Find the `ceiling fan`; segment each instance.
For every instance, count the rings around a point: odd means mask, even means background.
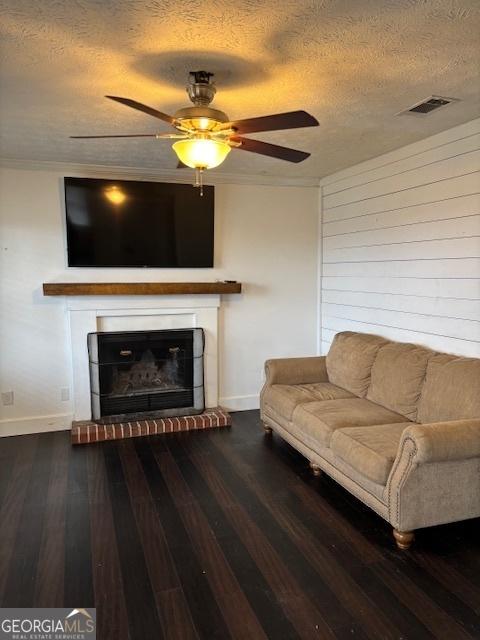
[[[186,90],[193,106],[181,108],[172,116],[166,114],[132,99],[108,95],[107,98],[143,112],[170,124],[176,129],[176,133],[102,135],[86,136],[70,136],[76,139],[135,138],[177,139],[172,147],[179,160],[178,169],[187,166],[196,170],[195,186],[202,187],[202,174],[204,170],[219,166],[225,159],[232,148],[243,150],[296,163],[301,162],[310,156],[309,153],[261,141],[243,137],[244,134],[316,126],[320,123],[307,112],[301,110],[233,121],[229,120],[227,114],[209,106],[215,96],[216,88],[211,79],[214,74],[204,71],[195,71],[189,73],[189,83]]]

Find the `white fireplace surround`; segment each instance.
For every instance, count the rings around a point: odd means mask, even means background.
[[[91,332],[108,331],[154,330],[202,327],[205,334],[204,370],[206,407],[210,408],[218,406],[218,311],[220,304],[220,295],[140,296],[87,296],[67,298],[67,308],[70,326],[73,380],[73,420],[87,420],[91,419],[90,386],[87,341],[87,334]]]

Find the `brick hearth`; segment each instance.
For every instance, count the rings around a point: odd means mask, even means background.
[[[220,408],[206,410],[203,414],[179,417],[139,420],[110,424],[100,424],[90,421],[77,421],[72,424],[71,441],[73,445],[86,444],[108,440],[113,440],[150,435],[223,427],[231,426],[231,416],[225,411]]]

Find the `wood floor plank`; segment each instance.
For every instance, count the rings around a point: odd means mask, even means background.
[[[89,483],[89,505],[93,584],[97,611],[97,623],[98,635],[105,640],[129,640],[128,614],[125,600],[115,527],[108,487],[108,482],[102,448],[92,446],[87,449],[87,470],[89,478],[96,477],[96,483]]]
[[[283,602],[285,613],[299,634],[301,638],[312,638],[316,634],[324,638],[334,638],[335,634],[308,595],[304,593],[282,559],[260,528],[249,516],[244,506],[238,502],[233,507],[234,497],[229,496],[230,492],[224,482],[224,478],[206,456],[193,456],[193,461],[217,497],[226,514],[236,531],[279,600]]]
[[[404,603],[422,622],[438,640],[471,640],[476,637],[471,635],[458,624],[407,577],[399,572],[392,571],[392,567],[383,562],[375,566],[374,570],[384,583],[386,587],[394,593],[400,601]]]
[[[137,498],[132,498],[132,505],[145,554],[153,588],[157,592],[177,589],[181,585],[170,553],[163,528],[157,512],[155,503],[150,493],[149,486],[138,458],[135,454],[135,450],[132,445],[133,455],[127,455],[123,452],[120,453],[128,490]],[[141,497],[137,496],[141,489]]]
[[[87,447],[70,449],[68,472],[67,501],[65,525],[65,561],[64,584],[64,607],[81,607],[86,608],[94,606],[95,599],[93,585],[91,548],[90,525],[90,517],[88,493],[87,458]]]
[[[459,624],[460,628],[465,627],[475,638],[480,632],[480,621],[475,607],[471,609],[468,603],[463,603],[460,593],[461,588],[458,582],[455,589],[445,583],[443,591],[437,580],[428,576],[428,572],[418,572],[418,564],[414,561],[419,544],[412,550],[407,573],[416,572],[414,581],[418,586],[423,585],[423,595],[430,599],[433,591],[437,590],[436,599],[443,600],[442,610],[446,613],[450,612],[452,616],[451,622],[453,626]],[[348,499],[355,508],[356,516],[349,527],[357,537],[361,536],[362,529],[371,529],[370,523],[375,516],[358,501],[348,494]],[[373,593],[380,593],[384,600],[389,594],[384,590],[380,591],[375,583],[376,577],[375,573],[370,572],[369,576],[362,576],[367,589],[373,589]],[[388,598],[391,602],[390,607],[386,602],[385,611],[395,619],[402,607],[402,602],[394,595],[394,599]],[[390,535],[387,539],[388,555],[392,560],[393,564],[392,570],[396,570],[396,566],[406,554],[399,554],[391,544]],[[325,506],[325,501],[318,502],[313,494],[308,495],[297,486],[295,490],[300,497],[309,501],[316,508]],[[413,611],[403,607],[404,611],[399,623],[400,627],[409,620],[412,625],[418,624],[418,619],[413,615]],[[377,538],[374,553],[384,561],[385,554],[378,542],[385,534]],[[341,503],[336,500],[334,509],[336,513],[340,512]],[[335,491],[344,492],[341,488],[335,485]],[[352,521],[352,513],[350,509],[349,514]],[[424,633],[426,632],[426,627],[423,623]],[[378,518],[381,525],[385,524]],[[389,529],[384,527],[385,532]],[[367,539],[363,537],[364,543]]]
[[[6,491],[11,479],[18,451],[18,446],[15,438],[7,437],[8,438],[3,438],[0,447],[0,509],[1,509]]]
[[[214,461],[223,478],[228,478],[230,489],[238,491],[243,495],[242,502],[252,518],[256,521],[262,530],[268,537],[278,552],[289,557],[291,566],[297,579],[304,589],[305,593],[309,593],[312,599],[331,628],[337,632],[339,628],[346,624],[358,634],[360,630],[354,618],[344,606],[344,595],[335,598],[330,579],[333,573],[327,579],[325,575],[316,575],[315,570],[312,565],[312,560],[308,555],[302,554],[295,541],[288,537],[287,529],[279,525],[272,517],[257,498],[249,486],[252,477],[246,468],[242,468],[241,475],[235,475],[232,460],[227,461],[223,460],[217,455],[213,455],[210,459]],[[278,504],[280,497],[276,496],[273,501]]]
[[[198,639],[199,637],[195,628],[193,622],[183,589],[180,587],[175,589],[163,590],[155,594],[168,632],[167,636],[169,640],[189,640]]]
[[[179,514],[174,504],[164,479],[161,474],[150,445],[158,441],[158,438],[148,440],[136,439],[134,445],[138,453],[150,490],[155,501],[155,506],[166,535],[168,545],[184,590],[195,627],[202,638],[226,639],[231,637],[230,633],[194,550]]]
[[[392,563],[395,568],[401,570],[404,577],[408,579],[419,590],[428,596],[429,600],[442,610],[450,619],[463,627],[473,638],[480,638],[480,620],[477,614],[456,595],[450,586],[446,586],[436,579],[433,573],[424,570],[416,561],[416,554],[414,548],[410,553],[410,558],[406,559],[405,554],[399,554]]]
[[[265,640],[266,636],[236,578],[227,562],[219,544],[216,540],[206,518],[181,474],[170,453],[161,453],[155,452],[155,458],[191,540],[192,545],[201,561],[207,578],[216,599],[219,604],[233,638],[241,640]]]
[[[202,476],[187,456],[176,457],[176,462],[195,496],[203,511],[207,516],[213,533],[235,575],[239,581],[250,604],[266,633],[268,638],[277,638],[283,640],[297,640],[298,636],[284,612],[280,603],[238,535]]]
[[[34,606],[39,607],[63,607],[64,597],[65,539],[66,503],[68,480],[68,470],[69,454],[71,449],[69,434],[61,431],[54,434],[51,455],[53,463],[47,490],[45,519],[39,553],[35,587]]]
[[[124,446],[119,449],[120,457],[127,486],[131,499],[132,508],[142,545],[159,616],[165,636],[170,640],[194,640],[198,637],[178,575],[169,550],[165,534],[141,464],[131,440],[126,442]]]
[[[453,593],[475,612],[478,616],[480,613],[480,586],[476,585],[465,576],[454,566],[443,558],[433,554],[424,549],[415,553],[415,561],[426,571],[437,579],[442,585]]]
[[[283,499],[287,508],[299,518],[305,525],[314,537],[320,547],[326,549],[331,557],[343,570],[350,578],[349,583],[351,588],[363,592],[369,600],[381,613],[382,617],[390,622],[392,629],[397,629],[400,636],[408,638],[433,638],[433,636],[415,615],[399,601],[395,594],[385,588],[385,585],[372,570],[372,561],[370,556],[363,563],[364,556],[356,549],[362,547],[359,541],[367,542],[373,546],[360,531],[349,531],[347,537],[351,546],[347,546],[342,538],[343,529],[346,523],[340,519],[338,529],[327,522],[329,513],[314,507],[311,512],[303,500],[298,500],[296,490],[289,496]],[[315,507],[321,502],[312,493]],[[381,558],[380,548],[378,548],[379,562]],[[311,488],[306,484],[306,488],[311,494]],[[302,490],[301,497],[306,498],[305,494]],[[357,619],[362,620],[363,616],[359,615]]]
[[[31,476],[33,464],[38,443],[39,436],[27,436],[19,449],[13,466],[10,480],[5,491],[4,499],[0,511],[0,602],[3,607],[6,601],[15,601],[14,594],[6,590],[8,577],[9,565],[16,546],[16,538],[23,507]]]
[[[146,638],[152,635],[159,640],[166,637],[157,612],[155,598],[138,529],[134,515],[123,473],[121,462],[116,442],[103,444],[103,450],[116,538],[118,542],[118,547],[123,589],[128,615],[128,624],[130,636],[134,638]]]
[[[6,587],[6,591],[11,597],[5,596],[3,606],[8,607],[16,606],[23,607],[33,606],[39,552],[43,531],[46,508],[46,496],[49,483],[52,459],[53,434],[49,433],[44,437],[39,439],[29,481],[15,538],[15,545],[10,561]]]
[[[323,518],[313,517],[297,498],[297,494],[290,489],[290,484],[284,484],[281,495],[276,493],[273,499],[272,494],[283,476],[270,466],[267,473],[256,469],[249,456],[241,455],[238,450],[227,446],[224,440],[210,436],[210,440],[253,490],[278,523],[290,536],[306,558],[310,560],[321,578],[329,584],[332,590],[343,605],[359,623],[368,637],[397,638],[403,634],[408,636],[421,634],[425,637],[431,636],[425,626],[405,609],[392,594],[385,593],[385,588],[370,570],[371,557],[363,564],[361,554],[357,554],[357,559],[352,563],[352,553],[356,553],[358,533],[354,536],[350,533],[351,549],[347,549],[339,540],[337,531],[333,531]],[[310,487],[303,485],[308,493],[312,493]],[[377,606],[380,600],[384,603],[382,607]]]
[[[292,509],[284,506],[285,502],[277,498],[272,499],[268,489],[253,476],[251,466],[235,451],[225,446],[224,442],[216,441],[216,447],[244,479],[247,484],[276,521],[279,527],[283,529],[301,552],[317,571],[319,578],[327,584],[345,609],[349,611],[353,620],[358,620],[367,636],[381,637],[393,640],[401,634],[382,611],[377,609],[375,602],[372,602],[343,568],[341,564],[336,561],[335,557],[309,529],[304,523],[296,508]]]
[[[314,479],[310,473],[307,477],[311,486],[316,486],[318,492],[321,486],[327,484],[326,492],[333,488],[337,494],[347,496],[350,504],[355,507],[355,513],[348,509],[348,518],[342,517],[342,501],[336,500],[329,512],[336,516],[338,524],[337,531],[346,534],[356,548],[355,541],[362,540],[372,552],[374,563],[383,562],[389,557],[394,573],[400,569],[422,591],[424,596],[432,602],[441,603],[442,612],[448,614],[453,628],[457,625],[475,637],[480,636],[480,619],[478,615],[478,584],[471,580],[471,576],[463,575],[445,555],[430,555],[430,570],[425,560],[429,555],[422,552],[422,544],[416,544],[408,555],[399,552],[392,544],[388,526],[372,512],[328,478]],[[401,615],[397,625],[400,629],[408,621],[413,633],[416,625],[420,622],[411,609],[404,606],[395,593],[380,587],[377,577],[368,567],[360,570],[356,580],[364,585],[364,589],[370,591],[385,602],[382,608],[394,621]],[[329,506],[329,501],[316,499],[316,494],[310,491],[308,484],[302,482],[294,485],[295,494],[315,512]],[[373,544],[364,532],[372,532],[372,524],[376,519],[379,523],[378,531],[382,534],[373,538],[377,544]],[[476,522],[472,521],[467,524],[467,536],[464,542],[468,544],[468,537],[476,528]],[[470,554],[471,560],[476,561],[480,558],[480,547],[476,544],[477,553]],[[275,472],[261,477],[265,482],[274,481]],[[429,633],[423,623],[416,633]],[[332,545],[332,553],[343,563],[342,554],[338,555]],[[426,535],[429,530],[421,530],[418,537]],[[249,465],[249,458],[244,455],[244,464]],[[430,542],[437,541],[439,537],[430,536]],[[280,448],[290,448],[286,443],[281,443]],[[463,523],[455,523],[451,528],[460,527]],[[478,543],[479,538],[474,536],[474,541]],[[387,533],[386,545],[383,541]],[[423,556],[424,562],[418,562]],[[275,470],[269,467],[271,473]]]

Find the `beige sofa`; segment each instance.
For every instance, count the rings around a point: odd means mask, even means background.
[[[390,523],[398,546],[405,550],[413,542],[415,529],[480,516],[480,359],[459,357],[435,352],[417,345],[393,342],[377,336],[350,332],[336,334],[327,356],[270,360],[265,363],[266,381],[261,393],[261,418],[268,433],[274,430],[309,460],[314,473],[325,472]]]

